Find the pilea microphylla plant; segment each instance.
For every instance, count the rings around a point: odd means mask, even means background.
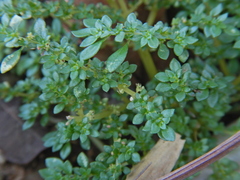
[[[83,3],[75,5],[73,0],[66,1],[8,0],[0,0],[0,8],[1,22],[0,27],[1,69],[2,77],[9,76],[17,78],[16,83],[9,81],[2,81],[0,85],[0,97],[8,102],[16,97],[21,98],[22,102],[19,116],[24,120],[23,129],[31,128],[36,121],[40,121],[42,126],[56,126],[55,130],[45,135],[43,139],[45,147],[51,147],[53,152],[59,151],[60,157],[46,158],[46,168],[39,171],[41,176],[45,179],[95,179],[125,179],[126,175],[130,173],[132,165],[136,164],[156,143],[156,137],[168,141],[174,141],[176,131],[187,141],[176,166],[178,167],[205,153],[216,145],[215,135],[225,133],[232,134],[237,131],[240,127],[226,128],[222,119],[228,111],[236,113],[238,107],[240,84],[239,70],[240,44],[240,8],[239,1],[213,0],[196,1],[190,0],[175,1],[171,0],[141,0],[137,1],[107,0],[106,5],[100,4],[93,4],[87,5]],[[218,179],[227,175],[233,179],[240,175],[235,171],[236,167],[232,161],[226,160],[215,163],[210,179]],[[73,163],[67,159],[71,153],[73,143],[79,142],[79,154]],[[132,80],[135,73],[141,66],[145,69],[140,74],[148,81]],[[159,20],[158,12],[165,14],[175,14],[167,16],[168,21]],[[144,21],[139,20],[138,16],[143,6],[146,17]],[[88,152],[93,149],[96,153],[93,158],[87,156]]]

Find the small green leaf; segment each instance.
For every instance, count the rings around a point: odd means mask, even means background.
[[[160,131],[160,127],[156,124],[154,122],[151,126],[150,134],[151,132],[151,134],[155,134],[159,132]]]
[[[86,47],[94,43],[94,41],[95,43],[98,38],[97,36],[88,36],[88,37],[84,39],[80,45],[80,47]]]
[[[159,137],[167,141],[174,141],[175,139],[175,134],[174,130],[170,127],[166,127],[168,128],[161,130],[158,134]]]
[[[52,75],[55,82],[58,82],[59,80],[59,75],[55,70]]]
[[[95,23],[95,26],[98,31],[101,31],[103,29],[103,25],[101,21],[99,20],[98,19]]]
[[[70,154],[71,150],[71,144],[70,143],[66,143],[62,148],[60,152],[60,156],[62,159],[66,159],[69,154]]]
[[[191,34],[197,31],[198,30],[198,26],[193,26],[189,28],[189,30],[190,34]]]
[[[133,124],[141,124],[142,123],[144,119],[144,115],[140,114],[136,114],[133,119]]]
[[[130,147],[135,147],[136,142],[135,141],[131,141],[126,145]]]
[[[240,49],[240,40],[239,40],[235,42],[233,48]]]
[[[223,14],[219,16],[218,16],[217,20],[221,21],[225,21],[227,19],[228,15],[228,13],[225,13]]]
[[[80,70],[79,78],[82,80],[85,80],[87,78],[87,74],[85,70]]]
[[[136,20],[136,15],[133,13],[132,13],[128,15],[127,20],[129,23],[134,23]]]
[[[135,107],[133,102],[129,102],[129,103],[126,108],[130,110],[133,109],[135,108],[133,107]]]
[[[49,60],[43,64],[43,67],[46,69],[48,69],[54,66],[55,64],[54,60],[51,59]]]
[[[178,102],[180,102],[184,100],[186,96],[185,92],[180,92],[176,94],[175,97]]]
[[[209,37],[211,35],[210,26],[208,25],[207,24],[204,28],[204,33],[206,37]]]
[[[167,59],[169,56],[169,50],[165,44],[160,44],[160,46],[158,50],[158,55],[161,59],[166,60],[167,60]]]
[[[163,97],[161,96],[157,96],[159,97],[154,98],[153,103],[158,106],[162,105],[163,99]]]
[[[105,152],[110,153],[111,153],[112,149],[113,150],[111,146],[104,145],[103,147]]]
[[[125,34],[125,33],[121,31],[118,35],[115,36],[115,41],[118,42],[122,42],[124,40]]]
[[[208,98],[209,94],[209,90],[207,89],[203,89],[205,90],[200,90],[196,93],[196,97],[198,101],[201,101],[207,98]]]
[[[148,42],[148,39],[144,37],[142,37],[140,43],[141,47],[145,46]]]
[[[104,84],[102,87],[103,91],[108,92],[110,88],[110,87],[108,83]]]
[[[130,173],[131,171],[131,169],[127,167],[124,167],[123,169],[123,173],[126,175]]]
[[[76,37],[85,37],[91,35],[91,28],[83,28],[85,29],[81,29],[76,31],[72,31],[72,34]]]
[[[161,92],[170,91],[168,90],[172,89],[171,84],[165,83],[159,83],[156,88],[157,91]]]
[[[19,15],[14,15],[10,21],[9,26],[13,28],[15,30],[19,29],[18,28],[18,27],[22,21],[23,20],[22,17],[18,16]]]
[[[118,68],[122,63],[125,59],[127,55],[128,49],[128,44],[125,44],[125,45],[112,54],[107,60],[106,63],[106,67],[109,72],[112,72]]]
[[[175,44],[174,47],[174,53],[178,56],[179,56],[183,53],[183,49],[184,50],[182,46],[178,44]]]
[[[173,82],[175,83],[171,83],[172,90],[173,89],[177,89],[179,87],[179,83],[177,82]]]
[[[117,160],[119,163],[123,163],[125,161],[125,157],[124,154],[120,154],[117,159]]]
[[[1,73],[5,73],[13,68],[18,62],[20,58],[20,53],[21,55],[22,48],[9,55],[4,58],[1,63]]]
[[[87,135],[85,134],[80,134],[80,139],[81,143],[83,143],[87,141],[88,139]]]
[[[59,34],[61,31],[61,26],[62,28],[61,22],[58,18],[54,18],[52,22],[52,29],[55,34]]]
[[[147,121],[145,124],[143,129],[141,130],[146,131],[150,131],[151,130],[152,122],[151,121]]]
[[[5,46],[8,47],[12,48],[13,47],[18,47],[19,46],[17,42],[18,42],[18,38],[16,37],[14,37],[14,38],[6,43]]]
[[[173,109],[166,109],[162,111],[161,114],[165,117],[169,117],[173,116],[175,110]]]
[[[101,40],[89,46],[83,50],[80,54],[80,58],[82,61],[92,58],[95,54],[96,56],[96,54],[99,50],[104,40]]]
[[[140,162],[141,159],[139,154],[135,152],[135,153],[132,154],[132,160],[135,162]]]
[[[112,23],[112,21],[110,17],[106,15],[104,15],[101,20],[103,24],[107,26],[107,27],[111,27]]]
[[[156,37],[152,37],[152,38],[148,40],[148,46],[154,49],[158,47],[159,43],[159,41]]]
[[[63,167],[64,174],[65,173],[70,175],[72,172],[72,168],[73,170],[72,165],[67,159],[66,163],[65,161],[63,165],[64,169]]]
[[[187,58],[188,60],[189,54],[188,50],[184,49],[183,53],[179,56],[179,60],[183,63],[186,62]]]
[[[34,25],[34,32],[38,35],[45,39],[47,36],[47,32],[46,25],[45,21],[39,18],[38,18],[35,24]]]
[[[53,112],[54,114],[58,114],[59,113],[64,109],[65,105],[66,104],[61,103],[59,104],[58,104],[54,107]]]
[[[210,107],[212,107],[212,108],[217,104],[219,96],[218,91],[215,91],[211,93],[210,94],[207,100]]]
[[[41,169],[38,171],[41,177],[45,179],[49,178],[50,177],[51,177],[54,172],[54,170],[52,169],[44,168],[46,169]]]
[[[90,140],[88,138],[83,142],[81,142],[81,147],[85,150],[89,150],[91,146],[90,145]],[[81,139],[81,136],[80,137]],[[87,136],[86,135],[86,137],[87,137]]]
[[[61,168],[63,165],[62,159],[61,161],[59,158],[47,158],[45,161],[46,166],[49,168],[53,168],[57,167],[61,169]]]
[[[187,36],[185,39],[188,44],[192,44],[198,41],[198,39],[194,37],[190,36]]]
[[[214,8],[210,11],[210,15],[212,16],[216,16],[221,13],[223,9],[223,5],[221,4],[220,4]]]
[[[128,116],[127,114],[123,114],[119,117],[119,121],[123,122],[127,120]]]
[[[210,27],[210,31],[213,37],[215,37],[219,36],[222,32],[222,30],[218,27],[214,25]]]
[[[195,14],[200,15],[198,14],[202,14],[205,8],[204,4],[200,4],[195,10]]]
[[[63,36],[60,41],[61,46],[65,48],[66,46],[67,48],[68,42],[68,38],[65,36]]]
[[[22,124],[22,129],[25,130],[29,129],[30,128],[34,125],[35,122],[34,119],[30,119],[30,120],[25,121],[23,125]]]
[[[175,59],[173,59],[170,63],[170,65],[169,66],[172,71],[177,72],[180,68],[181,70],[181,64],[179,63],[180,62]]]
[[[4,24],[2,25],[6,27],[6,25],[7,27],[10,21],[10,19],[7,13],[4,13],[1,18],[1,23]]]
[[[78,71],[72,71],[70,74],[70,78],[73,79],[77,78],[78,76]]]
[[[87,168],[85,167],[88,167],[88,159],[86,155],[82,152],[78,155],[77,160],[77,162],[79,166]]]
[[[239,36],[240,35],[240,31],[238,30],[239,29],[233,26],[227,26],[224,30],[226,34],[227,34],[231,36]]]
[[[169,76],[164,72],[159,72],[159,73],[155,75],[155,78],[162,82],[168,82],[169,80]]]
[[[92,28],[95,27],[95,22],[96,24],[97,19],[85,19],[84,18],[83,23],[86,27]]]
[[[109,164],[113,163],[115,161],[115,157],[111,156],[107,159],[106,163]]]

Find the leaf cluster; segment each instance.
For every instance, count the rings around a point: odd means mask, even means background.
[[[45,147],[51,147],[53,152],[59,151],[60,158],[46,158],[46,168],[39,171],[42,177],[46,179],[116,179],[123,178],[130,173],[131,167],[141,159],[154,144],[154,138],[158,137],[164,140],[174,141],[176,131],[187,141],[177,166],[203,154],[215,145],[215,140],[213,136],[226,131],[221,119],[229,111],[238,106],[238,93],[240,81],[239,75],[240,39],[240,30],[239,13],[231,2],[210,0],[197,3],[191,0],[177,1],[168,0],[132,1],[124,5],[120,0],[116,4],[109,0],[107,5],[88,5],[84,4],[74,5],[74,1],[26,1],[2,0],[0,6],[1,23],[0,25],[1,73],[18,77],[16,83],[5,81],[0,84],[0,98],[8,101],[19,96],[22,100],[19,116],[25,121],[23,125],[24,130],[33,126],[38,119],[42,126],[52,125],[56,127],[54,131],[48,133],[43,138]],[[135,65],[128,55],[137,51],[150,81],[144,85],[132,84],[132,77],[139,66]],[[169,23],[159,21],[154,24],[156,15],[159,9],[169,7],[181,9]],[[135,11],[143,4],[150,12],[147,22],[143,22],[137,18]],[[67,158],[71,155],[73,141],[79,143],[79,154],[76,159],[77,166],[73,167],[72,163]],[[221,173],[231,173],[235,167],[226,168],[228,162],[223,161],[213,167],[215,172],[222,168],[227,169]],[[162,60],[169,62],[169,66],[164,70],[158,71],[156,64]],[[86,156],[88,150],[97,149],[101,152],[92,159]],[[113,52],[109,57],[101,56],[102,50],[110,47]],[[55,114],[62,115],[68,113],[66,118],[57,119]],[[156,61],[152,58],[155,51],[157,57]],[[220,176],[213,174],[211,178],[219,178]],[[228,130],[234,133],[236,129]]]

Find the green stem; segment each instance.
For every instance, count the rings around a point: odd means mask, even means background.
[[[236,86],[240,84],[240,76],[236,77],[236,78],[233,82],[234,85]]]
[[[128,9],[127,5],[126,4],[125,0],[118,0],[118,2],[122,11],[123,11],[123,17],[126,18],[127,17],[129,12]]]
[[[151,55],[149,51],[147,50],[144,51],[140,49],[141,50],[138,50],[139,55],[147,72],[148,76],[150,80],[154,78],[154,77],[157,73],[157,70],[154,63]]]
[[[122,111],[126,108],[126,104],[120,104],[122,105],[118,105],[110,106],[103,110],[101,112],[94,115],[94,119],[100,119],[105,118],[111,115],[112,114],[116,113],[116,107],[114,110],[114,106],[117,107],[117,111],[121,112]]]
[[[113,112],[110,110],[103,110],[103,111],[94,115],[94,119],[100,119],[110,116]]]
[[[147,21],[148,25],[153,25],[154,22],[156,18],[158,11],[158,9],[154,9],[156,8],[152,9],[151,10],[148,16]]]
[[[135,11],[143,2],[143,0],[139,0],[136,4],[129,9],[128,14],[129,14]]]
[[[229,75],[229,70],[228,72],[227,65],[225,59],[221,59],[219,62],[220,67],[221,71],[225,74],[223,75],[227,75],[225,76]]]
[[[94,137],[90,136],[88,136],[89,138],[96,147],[102,152],[104,151],[104,147],[103,149],[104,146],[104,143],[98,139]]]
[[[135,92],[133,91],[127,87],[123,85],[118,85],[118,88],[120,92],[124,92],[132,96],[133,98],[135,96]]]
[[[119,8],[116,2],[114,1],[116,0],[107,0],[108,5],[113,8],[115,9],[119,9]]]
[[[84,114],[82,106],[79,110],[78,108],[77,115],[79,116],[72,116],[74,117],[76,122],[81,122],[84,117]]]

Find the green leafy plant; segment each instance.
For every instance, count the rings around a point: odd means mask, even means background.
[[[0,26],[1,56],[1,72],[19,77],[15,84],[5,81],[0,84],[0,97],[8,102],[17,96],[23,100],[19,116],[24,120],[23,129],[29,129],[38,118],[42,126],[51,125],[56,125],[56,130],[45,135],[43,139],[45,147],[51,147],[53,152],[59,151],[60,158],[46,158],[46,168],[39,171],[43,179],[119,179],[124,178],[130,173],[132,165],[136,164],[154,145],[156,136],[167,141],[174,141],[176,131],[187,141],[176,168],[203,154],[216,145],[214,135],[226,132],[232,134],[237,131],[232,129],[226,130],[222,118],[230,111],[234,113],[238,108],[240,80],[238,59],[240,55],[239,6],[233,1],[216,1],[208,0],[202,2],[188,1],[171,1],[143,0],[126,2],[122,0],[115,1],[109,0],[107,4],[87,5],[82,3],[76,6],[73,1],[57,1],[1,0],[0,7],[1,22]],[[166,22],[158,20],[158,13],[171,8],[177,10],[175,17]],[[80,147],[75,166],[67,159],[72,151],[72,143],[78,141]],[[141,74],[148,77],[147,82],[143,81],[136,84],[131,79],[142,65],[145,69]],[[138,17],[140,6],[145,6],[146,22],[142,22]],[[99,152],[92,160],[86,156],[86,152],[97,147]],[[226,167],[226,160],[213,167],[216,173],[219,168]],[[128,54],[134,54],[138,61],[137,66]],[[109,56],[104,54],[106,48],[113,52]],[[164,60],[169,65],[159,70],[158,65],[166,64]],[[62,115],[60,119],[56,119],[56,114]]]

